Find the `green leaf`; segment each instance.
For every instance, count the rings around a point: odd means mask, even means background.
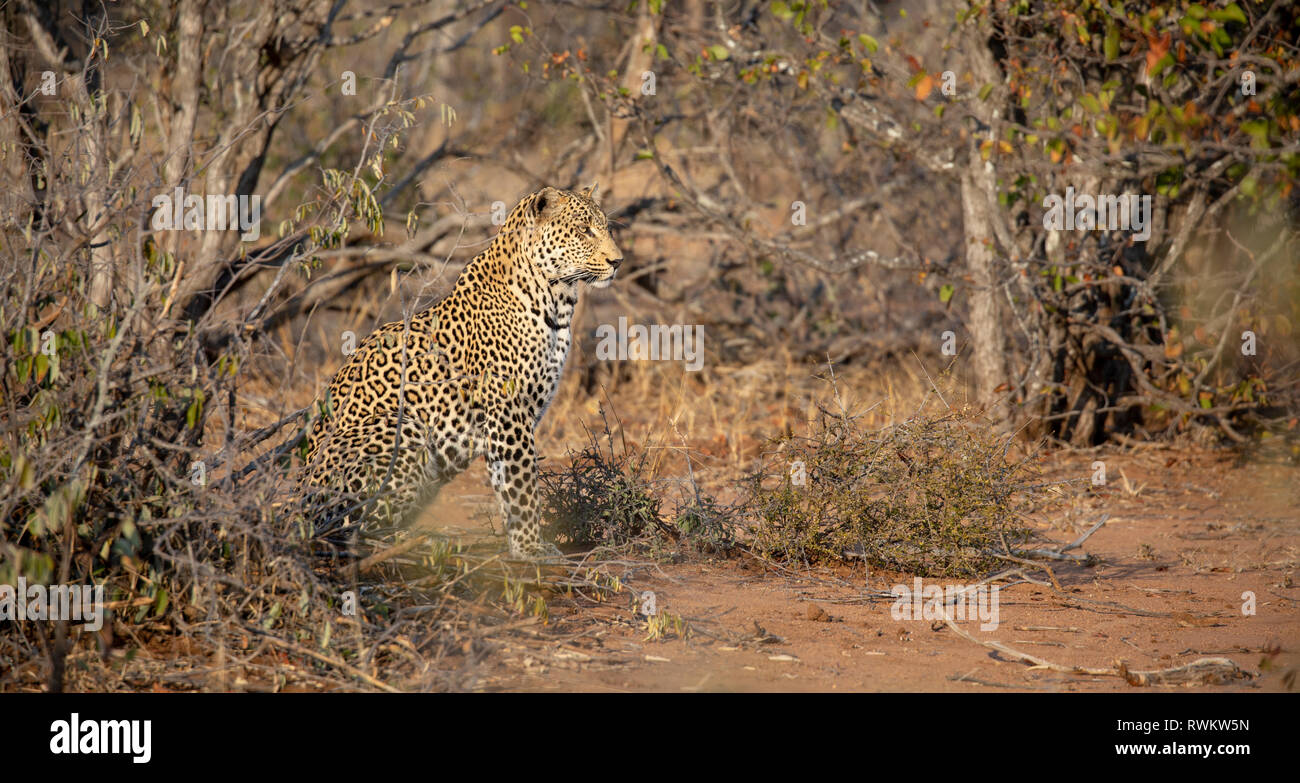
[[[1104,53],[1107,61],[1114,61],[1119,56],[1119,35],[1117,26],[1112,24],[1108,24],[1104,42]]]
[[[192,396],[192,401],[187,410],[186,417],[187,425],[191,428],[195,428],[200,421],[205,397],[201,389],[194,389]]]
[[[949,284],[945,284],[940,287],[939,296],[941,302],[946,304],[950,301],[955,291],[954,285]]]
[[[879,47],[877,40],[872,36],[864,34],[860,34],[858,37],[859,40],[868,51],[868,52],[873,54],[877,52]]]
[[[783,21],[787,21],[794,16],[794,12],[790,9],[789,5],[781,0],[776,0],[772,5],[772,11],[775,16]]]
[[[282,608],[280,603],[276,602],[272,607],[268,613],[268,616],[262,621],[263,628],[269,630],[280,616]]]
[[[1210,42],[1211,46],[1219,57],[1223,57],[1226,49],[1232,45],[1232,41],[1230,37],[1223,28],[1218,28],[1210,35]]]
[[[1242,122],[1240,126],[1241,130],[1251,137],[1253,146],[1260,148],[1267,148],[1269,145],[1269,123],[1267,119],[1256,119]]]
[[[1154,78],[1160,75],[1166,69],[1175,63],[1175,59],[1170,53],[1166,52],[1157,62],[1153,67],[1149,73],[1150,77]]]
[[[1244,25],[1249,23],[1242,9],[1234,2],[1222,9],[1209,12],[1209,17],[1216,21],[1233,21]]]
[[[15,472],[19,477],[19,486],[24,490],[30,490],[34,488],[36,484],[33,463],[24,456],[20,455],[18,459],[18,464]]]
[[[722,61],[728,59],[729,53],[725,47],[719,44],[715,44],[707,48],[707,51],[711,59],[718,61]]]

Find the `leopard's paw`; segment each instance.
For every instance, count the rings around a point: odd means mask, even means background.
[[[538,543],[510,548],[510,558],[530,562],[562,562],[567,560],[566,555],[553,544],[543,541]]]

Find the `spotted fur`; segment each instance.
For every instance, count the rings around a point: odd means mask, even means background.
[[[489,247],[467,264],[447,297],[409,319],[385,324],[366,338],[332,380],[322,407],[327,410],[309,432],[301,490],[319,526],[347,525],[386,512],[391,519],[406,520],[477,456],[484,455],[506,525],[510,556],[535,560],[559,554],[541,537],[534,432],[555,394],[572,341],[571,323],[581,283],[606,287],[623,259],[608,230],[607,218],[594,199],[593,187],[576,193],[547,187],[524,198],[512,211]]]

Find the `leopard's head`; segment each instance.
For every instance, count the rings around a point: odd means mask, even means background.
[[[609,286],[624,258],[610,234],[606,215],[596,202],[596,187],[592,186],[577,192],[547,187],[527,196],[514,208],[506,224],[518,223],[520,240],[527,255],[550,282],[586,282],[597,288]]]

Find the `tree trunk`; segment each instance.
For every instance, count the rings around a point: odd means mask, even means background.
[[[994,213],[996,182],[993,152],[985,160],[980,153],[980,144],[985,138],[996,143],[998,114],[993,101],[977,101],[972,106],[977,121],[985,127],[970,135],[967,160],[961,176],[961,191],[966,263],[972,280],[970,320],[974,375],[977,400],[991,420],[1012,426],[1007,393],[998,390],[1009,380],[1001,303],[1003,295],[999,271],[996,222],[1001,217]],[[970,65],[977,85],[988,84],[1000,86],[1003,80],[989,49],[987,30],[973,29],[966,36]]]
[[[1005,395],[999,388],[1008,378],[1000,302],[1000,285],[996,267],[997,261],[988,192],[994,185],[991,171],[984,171],[987,165],[973,148],[968,171],[964,172],[961,180],[966,260],[972,280],[970,315],[970,328],[973,353],[973,367],[977,399],[993,421],[1007,421],[1009,409]]]

